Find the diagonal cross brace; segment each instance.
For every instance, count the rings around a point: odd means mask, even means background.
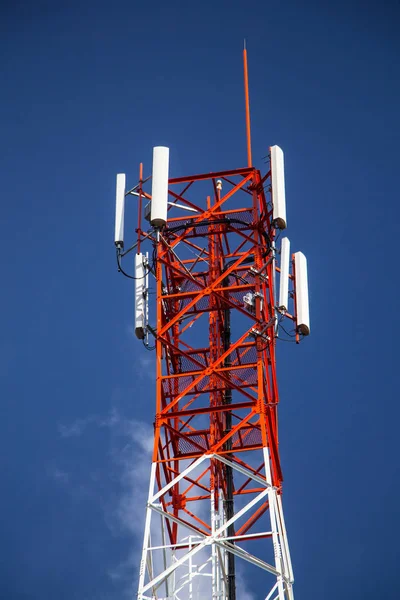
[[[143,593],[156,585],[167,577],[190,558],[198,553],[201,549],[214,543],[218,543],[218,536],[268,494],[269,489],[267,488],[261,492],[231,518],[218,528],[216,530],[212,535],[204,537],[204,539],[194,548],[168,568],[157,576],[143,587],[141,591]],[[147,507],[155,510],[160,513],[173,520],[179,520],[175,518],[150,502]],[[163,494],[164,490],[160,492]],[[225,546],[229,550],[231,549]]]

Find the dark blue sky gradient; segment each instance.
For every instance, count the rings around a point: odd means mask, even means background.
[[[154,408],[151,358],[133,337],[133,286],[116,272],[113,242],[115,173],[126,172],[133,186],[141,160],[148,175],[154,144],[171,147],[171,176],[244,166],[246,162],[241,51],[244,36],[248,45],[254,162],[261,169],[270,144],[279,144],[285,151],[288,223],[292,249],[305,251],[309,262],[312,335],[299,347],[281,344],[279,355],[281,453],[285,478],[284,505],[296,579],[295,598],[335,600],[399,597],[397,565],[399,527],[398,404],[398,274],[397,243],[399,235],[398,169],[399,155],[399,10],[397,2],[251,2],[131,2],[3,2],[0,11],[0,120],[2,201],[0,247],[2,259],[0,362],[1,405],[0,598],[7,600],[114,600],[124,598],[137,576],[141,528],[129,527],[127,502],[136,482],[131,463],[139,450],[137,422],[152,423]],[[249,590],[255,599],[265,598],[255,579],[249,578]],[[137,520],[142,519],[143,507],[138,501]]]

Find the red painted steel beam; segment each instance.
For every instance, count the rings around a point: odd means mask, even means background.
[[[238,175],[246,176],[256,170],[251,167],[244,167],[246,168],[225,171],[213,172],[202,174],[169,179],[169,185],[205,180],[210,179],[215,179],[219,178],[230,177]]]

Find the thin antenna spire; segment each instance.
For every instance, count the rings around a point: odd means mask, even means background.
[[[244,71],[244,80],[245,100],[246,122],[247,153],[248,167],[252,167],[251,137],[250,116],[249,90],[248,77],[247,54],[246,43],[246,39],[244,39],[243,57]]]

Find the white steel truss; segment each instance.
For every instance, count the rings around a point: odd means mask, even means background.
[[[294,600],[292,584],[294,580],[280,494],[272,484],[268,448],[263,448],[265,475],[257,474],[223,456],[212,454],[205,454],[196,460],[163,488],[156,491],[156,463],[152,464],[146,513],[143,546],[140,567],[137,600],[210,600],[227,600],[227,554],[231,553],[254,566],[267,576],[260,600]],[[200,535],[197,529],[164,510],[160,498],[181,480],[197,471],[199,466],[211,461],[220,461],[256,483],[261,490],[249,501],[238,509],[228,521],[223,510],[223,497],[216,510],[212,491],[210,501],[210,511],[208,517],[211,535]],[[263,500],[268,500],[269,530],[232,537],[227,536],[227,528],[248,513]],[[242,548],[241,543],[258,538],[262,539],[261,555],[267,546],[274,559],[274,565]],[[167,543],[167,521],[177,524],[181,535],[174,545]]]

